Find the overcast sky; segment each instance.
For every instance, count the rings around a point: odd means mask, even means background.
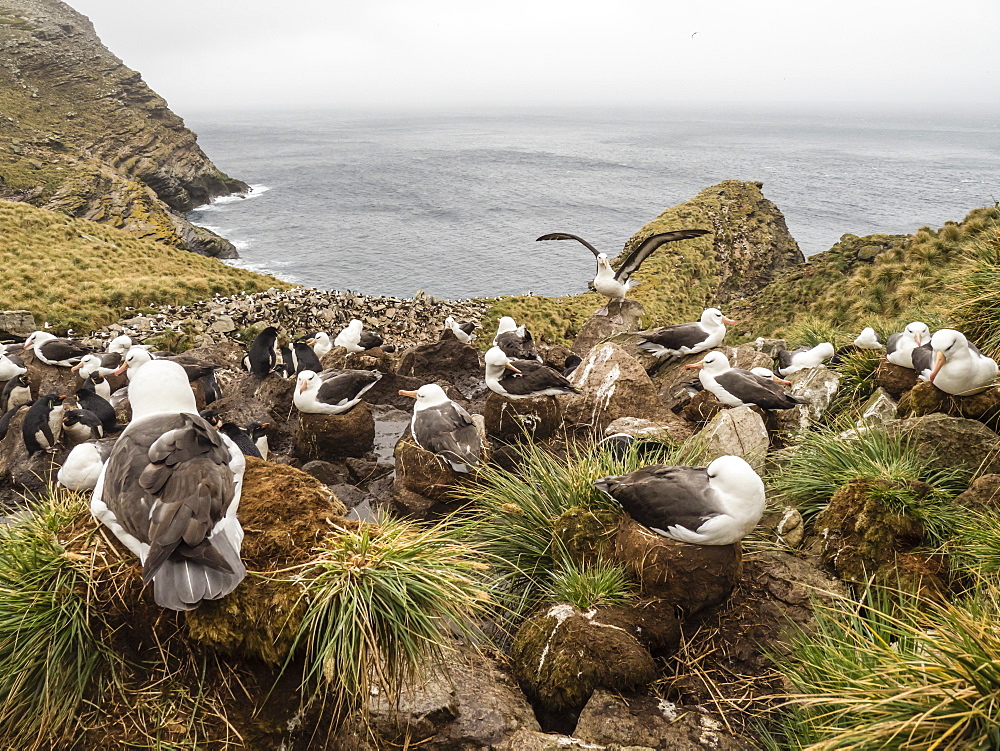
[[[91,19],[105,45],[142,76],[177,112],[221,108],[439,107],[603,105],[652,105],[761,102],[896,104],[924,103],[930,111],[949,105],[996,108],[1000,96],[1000,0],[687,0],[508,0],[489,2],[470,0],[180,0],[69,0],[69,4]]]

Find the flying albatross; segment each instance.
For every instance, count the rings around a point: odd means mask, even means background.
[[[763,513],[765,505],[765,488],[759,476],[745,460],[737,456],[725,455],[714,460],[706,467],[651,465],[622,476],[611,476],[600,479],[593,486],[618,502],[633,519],[662,536],[683,542],[704,545],[729,545],[739,541],[756,526]]]
[[[241,494],[245,457],[232,442],[197,414],[195,398],[183,368],[173,361],[157,360],[146,364],[133,374],[128,392],[134,418],[115,444],[94,489],[90,511],[143,563],[143,585],[153,582],[155,603],[172,610],[190,610],[206,599],[219,599],[233,590],[247,574],[239,555],[244,534],[236,515]]]
[[[460,405],[449,399],[442,388],[436,384],[426,384],[414,391],[400,390],[398,394],[416,399],[411,423],[411,433],[418,446],[439,456],[456,472],[467,473],[479,465],[481,453],[481,439],[469,413]]]
[[[564,240],[575,240],[590,250],[597,259],[597,272],[593,281],[596,291],[609,299],[609,304],[597,312],[597,315],[609,315],[609,306],[611,301],[619,301],[619,310],[628,290],[637,285],[629,278],[639,270],[641,265],[657,248],[666,243],[698,237],[710,233],[706,229],[685,229],[654,234],[644,239],[624,260],[617,271],[612,268],[607,255],[598,251],[591,243],[576,235],[565,233],[552,233],[541,236],[535,241]],[[611,321],[620,324],[623,320],[619,312]]]
[[[701,352],[719,346],[725,337],[727,326],[738,322],[726,317],[717,307],[704,310],[698,322],[673,325],[655,329],[645,335],[637,344],[639,348],[657,357],[676,357]]]
[[[684,369],[700,369],[699,378],[704,388],[713,394],[723,405],[730,406],[756,405],[764,409],[790,409],[799,404],[809,403],[804,399],[787,393],[771,378],[760,376],[746,370],[731,368],[727,356],[721,352],[715,351],[707,354],[700,363],[684,365]]]

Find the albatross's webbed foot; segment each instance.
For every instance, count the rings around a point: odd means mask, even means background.
[[[611,323],[620,325],[624,323],[624,318],[619,314],[611,318],[610,321]]]
[[[605,306],[605,307],[597,311],[596,311],[594,315],[599,316],[605,316],[609,315],[609,310],[608,306]]]

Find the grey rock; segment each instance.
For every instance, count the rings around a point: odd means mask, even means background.
[[[34,317],[30,311],[24,310],[10,310],[6,311],[0,311],[0,336],[7,336],[19,338],[25,338],[37,329]]]
[[[733,455],[742,457],[758,471],[762,470],[770,441],[768,432],[763,419],[753,408],[746,405],[723,410],[713,417],[700,433],[706,441],[707,461],[726,455]]]
[[[931,459],[934,465],[941,468],[956,467],[973,474],[982,475],[1000,473],[1000,436],[978,421],[936,413],[919,417],[889,420],[884,423],[887,430],[894,434],[904,432],[911,435],[917,455],[923,459]]]
[[[778,429],[784,431],[793,437],[816,423],[829,406],[838,390],[840,377],[838,373],[823,366],[801,370],[788,377],[794,385],[787,390],[793,395],[807,399],[808,403],[775,413],[775,419]]]
[[[787,340],[783,339],[758,337],[755,341],[753,346],[758,351],[772,358],[772,361],[777,358],[777,352],[788,349]]]
[[[639,302],[631,300],[609,302],[609,311],[607,315],[593,315],[583,324],[572,346],[572,352],[584,357],[595,345],[604,340],[619,334],[638,331],[642,326],[643,307]],[[622,323],[615,323],[611,320],[620,316]]]
[[[879,424],[894,418],[897,412],[898,404],[885,389],[879,387],[865,403],[862,408],[859,422],[863,424]]]

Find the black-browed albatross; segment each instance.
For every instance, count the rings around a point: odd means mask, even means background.
[[[632,274],[638,272],[642,263],[658,248],[666,243],[699,237],[710,232],[703,229],[684,229],[650,235],[641,242],[624,260],[617,271],[612,268],[607,255],[599,251],[591,244],[579,236],[567,233],[552,233],[541,236],[535,241],[564,240],[575,240],[590,250],[597,259],[597,272],[593,281],[596,291],[613,301],[623,301],[629,289],[636,286],[630,278]],[[609,315],[609,305],[598,311],[596,315]],[[619,314],[610,320],[614,323],[622,323],[623,320]]]
[[[501,395],[513,399],[533,398],[547,395],[576,394],[580,393],[561,373],[535,360],[513,360],[505,354],[499,346],[494,346],[485,354],[485,382],[488,388]]]
[[[468,412],[460,405],[449,399],[443,389],[437,384],[426,384],[414,391],[401,390],[397,393],[416,399],[411,423],[411,433],[418,446],[437,455],[449,464],[455,472],[468,473],[479,464],[481,453],[481,442],[479,434]]]
[[[727,325],[732,325],[738,322],[727,317],[717,308],[704,309],[699,321],[657,328],[644,335],[637,345],[640,349],[657,357],[679,357],[712,349],[720,345],[725,337]]]
[[[219,599],[233,590],[247,574],[239,555],[244,534],[236,515],[241,494],[245,458],[235,445],[197,414],[195,398],[183,368],[175,362],[158,360],[145,364],[133,374],[128,391],[134,417],[116,443],[95,487],[90,510],[143,564],[143,584],[153,582],[155,602],[172,610],[190,610],[206,599]]]
[[[700,369],[699,379],[703,387],[715,396],[723,405],[730,406],[756,405],[764,409],[789,409],[799,404],[809,403],[804,399],[787,393],[771,378],[763,377],[746,370],[731,368],[727,356],[718,350],[707,354],[700,363],[684,365],[684,369]]]
[[[363,394],[373,387],[383,376],[378,371],[360,370],[344,370],[328,369],[318,372],[305,370],[299,373],[293,395],[293,403],[300,412],[312,414],[328,414],[333,415],[345,413],[361,401]]]

